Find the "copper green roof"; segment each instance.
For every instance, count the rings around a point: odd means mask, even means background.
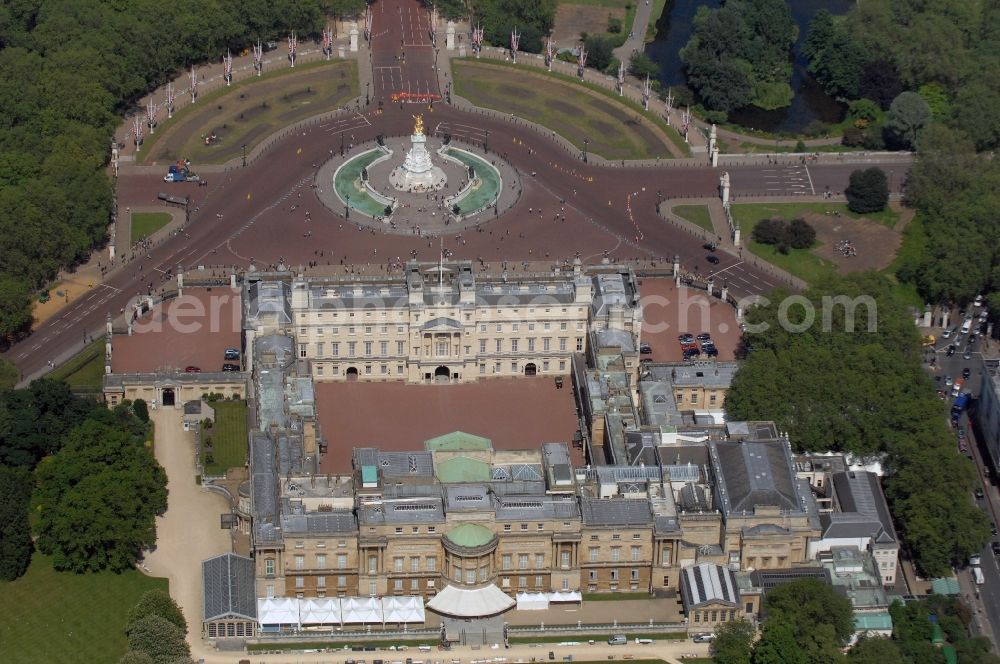
[[[442,483],[465,483],[490,481],[491,477],[490,465],[483,461],[463,456],[457,456],[437,463],[435,471],[438,481]]]
[[[492,449],[492,444],[490,439],[459,431],[455,431],[444,435],[427,440],[424,444],[427,451],[463,451],[488,450]]]
[[[484,545],[490,542],[494,537],[494,533],[486,527],[480,525],[469,523],[465,523],[454,528],[445,535],[450,541],[459,546],[472,548]]]

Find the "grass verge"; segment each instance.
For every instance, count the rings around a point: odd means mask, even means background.
[[[900,218],[900,213],[887,206],[884,210],[875,213],[863,214],[852,212],[845,203],[821,202],[803,202],[801,203],[740,203],[732,205],[733,213],[736,217],[738,209],[740,217],[736,219],[742,223],[744,219],[751,219],[755,222],[761,219],[779,216],[785,219],[790,220],[805,213],[830,214],[837,212],[842,216],[853,219],[865,218],[893,229]],[[744,236],[748,236],[749,232],[744,225]]]
[[[606,633],[598,632],[593,635],[577,635],[528,636],[524,637],[512,636],[508,639],[511,644],[554,643],[573,641],[585,642],[592,638],[599,643],[606,642],[611,632]],[[687,632],[639,633],[631,633],[612,630],[616,633],[623,633],[631,641],[638,638],[657,640],[669,640],[673,641],[684,640],[688,638]],[[574,626],[566,626],[566,630],[574,630],[578,628]],[[551,629],[558,629],[558,626],[551,626]]]
[[[84,391],[91,391],[100,392],[103,387],[103,377],[105,372],[104,357],[105,338],[102,336],[89,344],[79,353],[49,374],[47,378],[58,381],[64,381],[72,387]]]
[[[168,213],[162,212],[145,213],[141,212],[131,213],[130,226],[130,243],[134,243],[142,239],[147,238],[170,222],[172,216]]]
[[[679,205],[672,208],[673,213],[682,218],[693,223],[706,230],[714,233],[714,229],[707,205]]]
[[[528,68],[497,60],[468,58],[453,58],[452,65],[456,93],[475,104],[477,100],[467,94],[468,89],[460,74],[461,67],[499,68],[516,69],[520,72],[551,78],[573,86],[582,86],[630,110],[658,128],[686,156],[690,156],[690,149],[675,129],[658,116],[643,110],[642,106],[594,83],[581,81],[577,78],[556,72],[549,72],[536,68]],[[608,156],[595,149],[597,136],[593,127],[583,126],[579,136],[569,135],[564,131],[570,121],[577,124],[588,116],[582,112],[574,116],[551,114],[545,109],[539,108],[536,117],[521,116],[526,119],[537,123],[559,133],[581,150],[585,148],[583,137],[590,139],[589,151],[610,159],[621,159],[621,156]],[[527,105],[527,99],[542,94],[559,102],[566,103],[566,98],[553,90],[527,85],[522,76],[516,85],[524,94],[503,94],[506,99],[517,99]],[[623,158],[630,159],[652,158],[647,151],[640,154],[632,154]],[[495,106],[483,106],[508,113],[513,111]],[[663,158],[672,158],[668,152]],[[478,75],[476,80],[483,80]]]
[[[216,401],[210,405],[215,409],[215,423],[210,429],[202,430],[202,462],[206,476],[222,476],[230,467],[240,467],[245,465],[248,445],[246,416],[247,406],[245,401]],[[208,461],[207,442],[210,438],[212,443],[211,463]]]
[[[925,303],[924,299],[919,293],[915,284],[901,281],[897,276],[897,272],[902,266],[915,264],[924,254],[927,242],[927,238],[922,219],[918,213],[910,221],[902,232],[902,242],[892,263],[881,272],[893,282],[895,295],[904,304],[922,311]]]
[[[85,662],[89,664],[113,664],[126,652],[127,646],[124,630],[127,613],[143,593],[154,588],[168,590],[167,579],[146,577],[134,569],[120,574],[105,572],[79,575],[54,571],[51,559],[36,552],[26,575],[14,582],[0,582],[0,602],[11,611],[7,619],[0,621],[0,659],[6,664],[36,664],[40,662]]]
[[[415,647],[422,645],[436,645],[437,640],[432,638],[418,640],[401,640],[397,639],[387,640],[355,640],[304,642],[297,641],[293,642],[247,644],[247,652],[257,652],[279,650],[344,649],[353,646],[359,646],[379,648],[385,648],[402,646]]]

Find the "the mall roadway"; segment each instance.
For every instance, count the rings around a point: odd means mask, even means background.
[[[164,183],[160,174],[129,174],[126,168],[118,180],[121,206],[156,204],[157,191],[191,196],[194,213],[186,229],[155,247],[148,257],[139,258],[110,275],[87,296],[72,303],[3,355],[17,365],[24,379],[45,373],[49,361],[60,363],[82,347],[85,338],[103,334],[107,314],[115,315],[135,297],[163,284],[165,271],[207,265],[264,266],[282,261],[292,267],[309,263],[382,264],[389,260],[407,260],[415,250],[420,260],[438,260],[438,242],[411,235],[372,234],[322,206],[312,191],[314,171],[339,147],[342,133],[349,145],[373,140],[377,134],[409,135],[415,114],[423,113],[430,128],[442,123],[489,135],[489,151],[501,153],[526,176],[521,200],[499,219],[483,218],[483,232],[465,232],[461,241],[446,235],[445,246],[455,258],[493,262],[571,258],[578,252],[588,262],[599,262],[604,252],[619,260],[680,257],[684,270],[719,274],[735,296],[765,293],[782,284],[725,252],[719,265],[708,266],[701,240],[662,221],[654,211],[660,193],[664,197],[716,197],[720,170],[707,167],[597,167],[585,164],[543,136],[511,122],[459,111],[441,102],[430,111],[425,105],[385,103],[383,114],[376,113],[376,99],[391,96],[376,79],[374,100],[369,108],[285,139],[248,167],[211,177],[210,187]],[[386,10],[375,15],[374,62],[383,57],[379,44],[394,52],[403,38],[405,44],[421,43],[418,23],[393,17],[394,3],[385,0]],[[769,195],[774,185],[773,166],[728,166],[735,195]],[[842,191],[855,164],[826,164],[809,167],[810,186],[816,191]],[[434,58],[425,36],[420,47],[410,46],[400,70],[429,67]],[[416,221],[407,209],[396,214],[399,222]],[[402,0],[404,9],[417,0]],[[567,220],[552,221],[557,212]],[[389,24],[383,30],[379,15]]]

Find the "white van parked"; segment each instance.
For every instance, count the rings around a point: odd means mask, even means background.
[[[972,576],[974,580],[977,585],[983,585],[985,582],[985,580],[981,567],[976,566],[971,568],[972,572]]]

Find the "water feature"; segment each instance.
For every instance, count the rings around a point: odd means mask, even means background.
[[[842,120],[845,110],[844,105],[829,97],[806,71],[807,61],[801,53],[801,46],[805,38],[809,23],[819,9],[826,9],[835,14],[845,14],[853,4],[853,0],[788,0],[793,19],[799,28],[798,40],[793,48],[793,70],[791,86],[795,94],[790,106],[770,111],[749,107],[730,113],[730,121],[747,127],[774,132],[802,132],[814,121],[833,123]],[[667,5],[657,25],[657,39],[646,47],[645,52],[661,66],[660,81],[665,86],[684,86],[686,82],[678,51],[690,40],[693,18],[699,6],[704,5],[714,9],[722,5],[721,0],[667,0]]]

